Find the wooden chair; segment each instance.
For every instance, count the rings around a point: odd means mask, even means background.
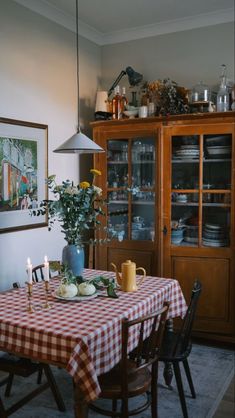
[[[188,418],[188,414],[182,382],[180,368],[180,364],[182,361],[193,399],[196,395],[193,383],[187,358],[191,352],[192,344],[190,339],[194,320],[197,306],[200,295],[201,294],[202,286],[199,281],[195,281],[192,291],[191,298],[189,305],[180,330],[179,332],[169,331],[165,333],[162,346],[160,350],[159,361],[162,361],[166,363],[172,363],[177,386],[184,418]]]
[[[44,281],[44,264],[42,264],[35,266],[32,270],[32,274],[33,282],[37,282]],[[50,267],[49,271],[49,275],[50,279],[52,275],[52,267],[54,266],[60,272],[61,265],[59,261],[49,261],[49,267]]]
[[[112,400],[112,411],[102,408],[96,403],[90,403],[89,408],[103,415],[126,418],[132,415],[138,414],[145,410],[151,405],[151,418],[157,418],[157,386],[158,364],[158,351],[161,345],[168,307],[167,303],[162,309],[150,315],[133,320],[124,319],[122,323],[122,354],[120,363],[109,372],[99,377],[99,382],[101,389],[100,398],[103,398]],[[131,359],[128,356],[128,345],[131,332],[138,332],[138,344]],[[143,394],[147,394],[140,406],[134,410],[129,410],[128,399]],[[142,355],[143,344],[146,328],[150,333],[148,340],[148,347],[146,347],[145,356]],[[117,411],[117,400],[121,400],[121,406],[120,411]]]
[[[36,363],[32,362],[28,359],[21,358],[5,353],[0,356],[0,371],[5,372],[10,374],[8,375],[15,375],[27,378],[33,374],[41,369],[44,371],[47,381],[29,393],[11,406],[6,410],[2,400],[0,396],[0,417],[5,418],[9,417],[9,416],[43,391],[50,388],[54,397],[56,403],[60,411],[65,411],[65,406],[62,398],[49,365],[42,363]]]

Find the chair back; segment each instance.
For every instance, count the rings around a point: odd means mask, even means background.
[[[124,319],[122,323],[122,359],[121,363],[122,371],[122,388],[123,396],[127,396],[128,390],[128,381],[127,374],[135,373],[152,365],[158,361],[158,353],[160,349],[163,337],[166,319],[169,307],[169,303],[165,303],[162,309],[152,314],[133,320]],[[138,342],[137,346],[131,354],[131,368],[130,365],[130,360],[128,354],[128,349],[130,337],[132,332],[138,332]],[[146,341],[146,337],[148,337],[146,345]]]
[[[185,352],[189,346],[192,329],[198,303],[202,288],[200,281],[196,280],[194,283],[192,291],[191,296],[190,302],[185,316],[179,333],[178,336],[174,350],[174,354],[181,354]]]
[[[33,266],[32,273],[32,278],[33,282],[37,282],[44,281],[44,264],[41,264],[34,267]],[[52,270],[56,270],[60,271],[61,266],[59,261],[49,261],[49,275],[50,279],[52,276],[51,272]]]

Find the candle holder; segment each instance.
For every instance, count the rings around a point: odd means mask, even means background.
[[[50,292],[50,288],[49,281],[44,281],[45,287],[46,302],[43,307],[45,308],[43,309],[48,309],[52,308],[52,306],[48,301],[48,296]]]
[[[27,298],[28,302],[27,311],[31,313],[34,312],[34,308],[32,304],[32,300],[33,288],[33,284],[28,282],[26,282],[27,288]]]

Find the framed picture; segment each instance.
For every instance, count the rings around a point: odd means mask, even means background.
[[[37,208],[40,202],[48,197],[48,190],[45,180],[48,176],[48,126],[40,124],[4,118],[0,118],[0,233],[10,232],[20,230],[47,226],[47,215],[31,216],[29,207],[33,208]]]

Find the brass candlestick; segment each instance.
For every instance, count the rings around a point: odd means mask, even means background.
[[[42,306],[46,309],[50,309],[52,306],[53,305],[49,304],[48,300],[48,296],[50,292],[50,288],[49,281],[45,281],[44,284],[45,282],[45,288],[46,302],[44,306]]]
[[[34,310],[31,299],[32,298],[33,290],[33,284],[28,282],[26,282],[27,288],[27,292],[28,302],[27,311],[31,313],[35,311]]]

